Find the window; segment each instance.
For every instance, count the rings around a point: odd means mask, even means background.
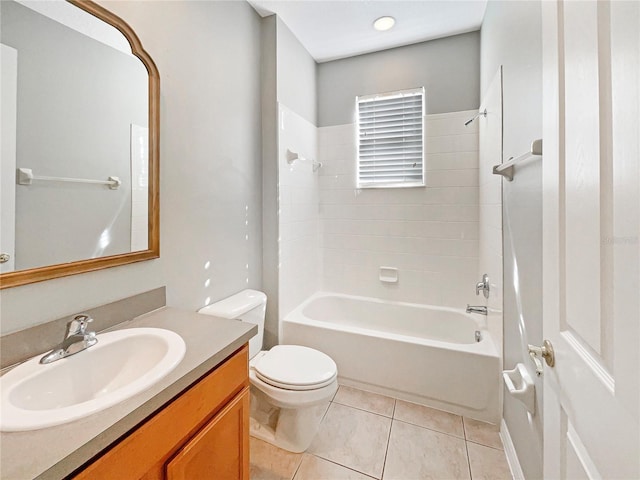
[[[424,186],[423,133],[424,88],[388,93],[356,97],[358,144],[358,187],[401,187]]]

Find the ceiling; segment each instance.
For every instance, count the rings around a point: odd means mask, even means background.
[[[486,6],[488,0],[392,0],[247,0],[262,17],[276,13],[290,29],[317,62],[324,62],[468,32],[480,29]],[[372,25],[374,21],[381,16],[393,16],[396,20],[395,26],[390,30],[383,32],[375,31]]]

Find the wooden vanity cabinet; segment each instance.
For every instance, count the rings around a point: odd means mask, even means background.
[[[248,348],[246,344],[242,348],[130,433],[72,478],[84,480],[104,479],[187,480],[249,480],[249,405]]]

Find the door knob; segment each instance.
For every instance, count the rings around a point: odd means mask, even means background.
[[[5,253],[1,253],[0,256],[0,264],[8,262],[10,259],[10,255]]]
[[[528,352],[531,358],[536,366],[536,372],[537,376],[542,375],[543,371],[543,366],[541,358],[545,360],[546,364],[550,367],[554,367],[555,363],[555,357],[553,348],[551,342],[548,340],[544,340],[543,344],[541,347],[529,344],[528,347]]]

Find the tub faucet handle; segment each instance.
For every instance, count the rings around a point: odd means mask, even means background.
[[[490,290],[490,283],[488,275],[485,273],[482,277],[482,281],[477,283],[476,286],[476,295],[479,295],[481,290],[482,291],[485,298],[489,298]]]

